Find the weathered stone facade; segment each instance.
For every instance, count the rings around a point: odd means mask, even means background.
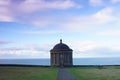
[[[62,43],[62,40],[60,40],[60,43],[54,46],[55,47],[51,50],[50,51],[51,62],[51,66],[58,66],[62,67],[67,66],[72,66],[73,65],[72,52],[73,50],[69,48],[66,44]]]

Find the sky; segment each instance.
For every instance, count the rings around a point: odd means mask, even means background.
[[[120,0],[0,0],[0,58],[3,59],[15,59],[42,58],[50,58],[50,51],[54,46],[60,42],[60,39],[72,49],[73,49],[73,58],[90,58],[111,57],[120,57]]]

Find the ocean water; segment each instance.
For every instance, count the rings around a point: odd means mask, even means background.
[[[120,58],[77,58],[73,59],[73,64],[76,65],[120,65]],[[0,64],[18,64],[33,65],[50,65],[50,59],[0,59]]]

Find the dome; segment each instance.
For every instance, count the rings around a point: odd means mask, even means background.
[[[62,40],[60,40],[60,43],[55,45],[52,50],[66,50],[71,51],[73,50],[69,48],[66,44],[62,43]]]

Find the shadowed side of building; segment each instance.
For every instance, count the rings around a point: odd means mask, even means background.
[[[73,66],[73,61],[72,54],[73,50],[69,48],[66,44],[62,43],[62,40],[59,41],[61,42],[57,44],[53,47],[54,48],[50,50],[51,64],[51,66],[57,66],[62,67],[69,66]]]

